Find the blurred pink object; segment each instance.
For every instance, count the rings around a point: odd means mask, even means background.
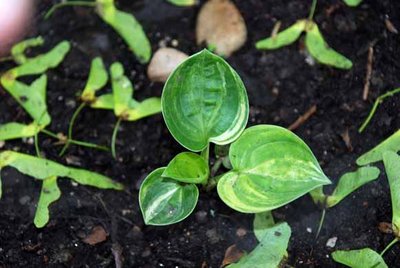
[[[20,40],[27,32],[29,27],[30,27],[29,23],[32,17],[33,11],[33,4],[34,0],[0,0],[0,56],[3,56],[9,53],[9,51],[12,45]]]

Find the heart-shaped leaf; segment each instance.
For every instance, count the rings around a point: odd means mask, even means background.
[[[321,33],[317,24],[313,22],[308,22],[306,31],[307,30],[306,34],[305,43],[308,50],[311,55],[320,62],[324,64],[333,66],[334,67],[344,69],[348,69],[352,68],[352,62],[348,59],[334,50],[328,46]]]
[[[219,181],[217,189],[220,197],[226,204],[236,210],[246,213],[257,213],[271,210],[284,205],[312,190],[322,185],[331,183],[329,179],[324,174],[312,152],[306,144],[298,137],[290,131],[280,127],[271,125],[259,125],[247,129],[239,139],[231,145],[229,156],[233,167],[233,170],[223,175]]]
[[[144,220],[147,225],[169,225],[180,221],[189,216],[196,206],[199,194],[198,187],[194,184],[185,184],[168,178],[162,177],[162,175],[166,168],[158,168],[148,175],[142,184],[139,193],[139,202]]]
[[[165,85],[162,96],[162,112],[167,126],[174,138],[183,146],[192,151],[200,151],[207,147],[210,142],[221,145],[230,143],[237,139],[244,129],[247,123],[249,110],[247,94],[244,85],[239,76],[222,58],[206,50],[203,50],[184,61],[170,76]]]
[[[162,176],[176,180],[181,182],[190,183],[200,183],[202,184],[206,183],[209,175],[209,168],[203,157],[197,154],[189,152],[185,152],[179,154],[173,158],[166,168]]]
[[[281,48],[281,47],[289,45],[296,41],[304,30],[306,26],[307,20],[300,20],[288,28],[281,32],[280,32],[275,36],[271,37],[261,40],[256,43],[256,48],[261,50],[267,49],[269,50]]]
[[[388,267],[380,254],[369,248],[364,248],[364,249],[344,251],[336,251],[332,253],[333,259],[337,262],[345,265],[352,268],[388,268]]]

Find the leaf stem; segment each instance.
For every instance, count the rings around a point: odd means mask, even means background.
[[[209,154],[210,144],[208,143],[206,147],[202,152],[201,150],[201,155],[204,159],[206,162],[208,166],[209,162]]]
[[[34,140],[35,150],[38,157],[41,158],[40,150],[38,142],[38,133],[39,132],[35,133]]]
[[[116,123],[114,127],[113,133],[112,135],[111,146],[111,150],[113,158],[116,159],[116,144],[115,146],[117,134],[122,120],[122,117],[120,117]]]
[[[86,105],[85,101],[84,103],[83,101],[78,108],[75,111],[70,121],[68,131],[68,139],[59,154],[59,156],[63,156],[66,151],[68,148],[71,142],[70,142],[72,139],[72,133],[73,127],[77,117],[82,110]]]
[[[322,212],[320,220],[317,231],[315,239],[317,239],[318,238],[322,228],[325,218],[326,213],[326,209],[325,207],[322,211]]]
[[[313,0],[312,3],[309,14],[308,19],[309,21],[313,20],[314,15],[316,10],[317,2],[317,0]]]
[[[395,244],[399,241],[399,238],[396,237],[393,241],[386,246],[386,248],[379,254],[382,256]]]
[[[380,104],[384,101],[383,100],[389,97],[391,97],[395,94],[400,93],[400,88],[398,88],[391,91],[389,91],[381,95],[376,99],[372,108],[369,114],[362,125],[361,126],[358,131],[359,133],[363,132],[371,120],[375,113],[379,105]]]
[[[58,9],[67,6],[81,6],[94,7],[97,5],[96,2],[86,1],[69,1],[67,2],[59,3],[52,6],[50,10],[45,14],[44,19],[46,20]]]

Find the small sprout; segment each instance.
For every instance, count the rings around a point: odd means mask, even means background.
[[[272,214],[271,211],[265,211],[267,212],[256,213],[254,218],[253,225],[253,230],[256,237],[259,242],[261,242],[266,233],[269,229],[275,225],[275,222]]]
[[[400,150],[400,129],[393,134],[385,140],[375,147],[366,153],[360,156],[357,160],[357,164],[361,166],[367,165],[373,163],[384,160],[383,159],[383,153],[387,151],[395,152],[399,152]]]
[[[103,62],[101,58],[100,57],[96,57],[96,58],[92,60],[88,79],[85,87],[81,95],[81,99],[82,101],[90,104],[96,100],[96,95],[95,97],[96,92],[104,87],[108,81],[108,75]]]
[[[247,255],[243,257],[236,263],[228,265],[227,268],[244,268],[267,267],[279,267],[285,257],[289,241],[291,235],[291,231],[290,226],[286,223],[282,223],[269,228],[265,230],[264,236],[262,237],[258,246],[251,252]]]
[[[57,186],[57,177],[66,177],[71,179],[82,185],[86,185],[104,189],[122,190],[123,186],[107,177],[96,173],[81,169],[67,167],[58,163],[48,160],[12,151],[4,151],[0,153],[0,173],[2,168],[9,166],[15,168],[20,172],[27,175],[43,181],[43,185],[40,197],[39,198],[39,204],[36,213],[34,223],[39,229],[47,223],[49,218],[48,213],[48,206],[59,198],[60,192]],[[1,175],[0,178],[0,199],[2,194],[1,183]]]
[[[158,168],[148,175],[140,187],[139,196],[139,203],[145,223],[149,225],[169,225],[181,221],[190,215],[194,209],[197,203],[199,194],[198,187],[194,184],[185,184],[172,179],[163,177],[163,173],[165,172],[165,168]]]
[[[191,6],[196,4],[196,0],[166,0],[169,2],[175,5],[180,6]]]
[[[383,160],[387,177],[388,177],[391,194],[392,212],[392,225],[393,231],[397,238],[400,238],[400,168],[399,170],[400,164],[400,157],[397,153],[389,151],[383,152]]]
[[[316,9],[317,0],[313,0],[308,19],[299,20],[294,24],[285,30],[271,37],[261,40],[256,43],[256,48],[262,50],[268,50],[277,49],[292,44],[300,37],[303,32],[305,32],[305,44],[307,49],[311,56],[321,63],[327,65],[329,65],[341,69],[348,69],[352,68],[352,62],[348,59],[328,46],[321,33],[317,24],[312,20]]]
[[[257,213],[271,210],[282,206],[294,200],[320,186],[332,183],[323,172],[309,147],[298,137],[288,130],[277,126],[267,125],[258,125],[247,129],[238,140],[231,145],[229,154],[233,170],[223,175],[218,184],[218,193],[221,199],[229,206],[238,211],[246,213]]]
[[[388,267],[380,254],[369,248],[366,248],[357,250],[341,251],[343,250],[333,252],[332,255],[333,259],[337,262],[345,265],[352,268],[388,268]]]
[[[46,13],[45,18],[46,19],[52,15],[56,9],[66,6],[82,6],[95,7],[98,15],[119,34],[141,63],[147,63],[151,57],[151,45],[142,27],[132,14],[127,13],[117,9],[113,0],[96,0],[95,2],[85,1],[70,1],[60,3],[55,5]]]
[[[174,137],[181,145],[190,150],[197,152],[203,150],[211,142],[221,145],[228,144],[237,139],[244,129],[247,123],[249,111],[248,101],[245,87],[238,74],[220,57],[206,50],[203,50],[187,59],[172,73],[164,87],[162,95],[162,110],[165,122],[169,130]]]
[[[162,175],[164,177],[173,179],[177,181],[187,183],[202,184],[206,183],[209,176],[209,169],[208,165],[202,157],[197,154],[190,152],[185,152],[179,154],[173,158],[166,168]]]
[[[343,0],[346,4],[347,5],[353,7],[357,6],[363,1],[361,0]]]

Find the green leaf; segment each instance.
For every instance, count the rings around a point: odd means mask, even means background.
[[[233,170],[223,175],[217,186],[219,197],[229,206],[238,211],[246,213],[256,213],[273,210],[286,204],[296,199],[317,187],[331,183],[323,172],[309,147],[298,137],[287,129],[271,125],[258,125],[245,130],[241,137],[231,145],[229,155]]]
[[[236,263],[228,265],[227,268],[273,268],[278,267],[285,256],[288,244],[291,234],[291,229],[287,223],[282,223],[277,225],[266,230],[265,234],[261,240],[259,245],[250,253],[242,258]]]
[[[0,169],[6,166],[13,167],[22,173],[38,179],[43,180],[53,176],[70,178],[81,184],[106,189],[111,189],[122,190],[123,186],[102,175],[85,170],[67,167],[53,161],[16,152],[10,151],[4,151],[0,153]]]
[[[229,144],[238,138],[244,129],[247,123],[249,111],[248,99],[245,87],[238,74],[220,57],[206,50],[204,50],[190,57],[175,69],[166,83],[162,95],[162,110],[165,122],[172,135],[181,145],[190,150],[195,152],[202,151],[211,142],[220,145]]]
[[[317,60],[321,63],[342,69],[352,69],[352,63],[351,61],[328,46],[323,37],[319,29],[317,24],[313,22],[309,22],[309,24],[307,24],[306,33],[305,43],[308,50],[311,55]]]
[[[204,158],[197,154],[189,152],[185,152],[179,154],[173,158],[164,171],[162,175],[164,177],[170,178],[180,182],[189,183],[202,184],[206,183],[209,176],[209,170],[208,163],[205,162]]]
[[[40,127],[34,123],[32,123],[28,125],[22,124],[15,122],[9,122],[11,123],[1,124],[0,127],[0,141],[2,141],[19,138],[27,137],[31,137],[35,135],[40,132]]]
[[[400,237],[400,168],[399,170],[400,164],[400,156],[396,153],[388,151],[383,153],[383,159],[387,176],[388,178],[391,194],[392,209],[393,213],[392,218],[393,231],[394,231],[397,237]]]
[[[300,20],[288,28],[283,31],[278,33],[276,36],[267,38],[261,40],[256,43],[256,48],[260,50],[268,49],[267,50],[277,49],[291,44],[297,40],[305,29],[307,22],[307,20]]]
[[[131,101],[130,108],[127,112],[128,116],[127,120],[130,121],[135,121],[145,117],[153,115],[161,112],[161,99],[156,97],[151,97],[141,102]]]
[[[5,75],[6,79],[14,80],[18,77],[29,75],[36,75],[41,74],[47,71],[48,69],[57,67],[63,60],[70,49],[70,43],[67,41],[62,41],[55,47],[48,52],[44,54],[39,55],[33,58],[29,58],[25,63],[8,71]]]
[[[177,181],[167,178],[162,177],[165,168],[158,168],[148,175],[140,187],[139,196],[139,203],[145,223],[148,225],[169,225],[181,221],[190,215],[194,209],[197,203],[199,194],[198,187],[194,184],[183,184]]]
[[[398,152],[400,151],[400,130],[399,130],[378,145],[371,150],[361,156],[357,159],[357,164],[361,166],[367,165],[376,162],[381,161],[383,158],[383,153],[387,151]]]
[[[146,63],[150,61],[151,55],[151,46],[149,41],[140,23],[136,20],[134,16],[128,13],[118,10],[115,6],[113,1],[103,1],[99,0],[101,1],[96,1],[99,3],[98,12],[99,16],[108,24],[121,36],[128,45],[130,49],[136,56],[141,63]]]
[[[121,63],[117,62],[113,63],[110,69],[111,71],[112,87],[114,99],[114,112],[117,117],[126,117],[127,112],[129,109],[130,101],[132,98],[133,91],[133,87],[131,82],[124,74],[124,69]]]
[[[332,207],[336,205],[340,202],[347,196],[356,190],[363,185],[373,180],[377,179],[380,173],[379,169],[375,167],[363,167],[356,170],[358,171],[346,173],[340,178],[339,182],[334,191],[331,195],[327,197],[327,207]]]
[[[332,252],[332,256],[335,261],[348,266],[352,268],[388,268],[382,257],[376,252],[369,248],[359,249],[361,250],[339,251]]]
[[[262,241],[263,237],[265,236],[269,229],[275,225],[275,222],[272,214],[271,211],[265,211],[267,212],[256,213],[254,218],[253,225],[253,230],[256,237],[258,241]]]
[[[48,115],[46,100],[46,94],[47,76],[43,75],[36,79],[30,86],[16,80],[11,81],[6,79],[2,79],[1,81],[4,87],[35,121],[38,125],[43,126],[50,124],[51,120],[49,113]]]
[[[349,6],[354,7],[359,5],[362,1],[363,0],[342,0]]]
[[[113,94],[105,94],[96,98],[94,102],[90,104],[91,109],[92,108],[101,109],[113,110],[114,108],[114,98]]]
[[[196,0],[166,0],[169,2],[175,5],[180,6],[191,6],[195,4],[196,2]]]
[[[13,46],[11,50],[11,54],[14,60],[17,64],[22,64],[29,60],[25,55],[25,50],[31,47],[34,47],[43,45],[44,41],[44,39],[40,36],[38,37],[37,37],[25,40],[22,41]]]
[[[86,86],[85,87],[81,95],[81,99],[85,102],[93,103],[92,102],[96,99],[95,95],[96,91],[97,91],[104,87],[108,80],[108,76],[102,60],[100,57],[96,57],[96,58],[92,60],[90,71]]]
[[[43,180],[42,187],[34,219],[34,223],[37,228],[41,228],[45,226],[48,222],[50,217],[49,212],[49,206],[60,198],[61,192],[57,184],[57,178],[58,177],[54,176]]]

